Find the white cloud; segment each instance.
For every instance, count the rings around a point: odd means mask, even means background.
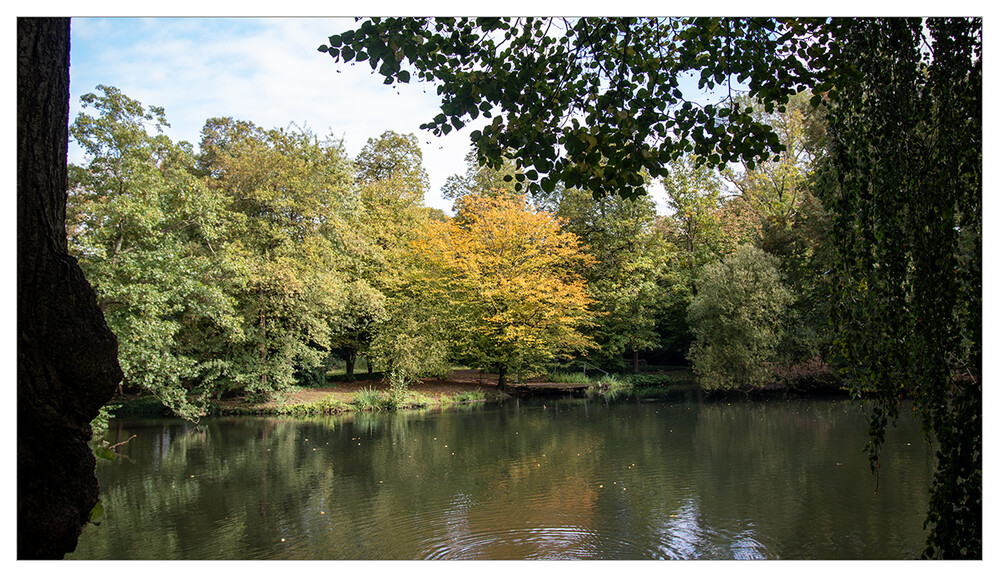
[[[433,88],[419,83],[389,87],[366,65],[338,65],[316,48],[330,35],[353,26],[353,19],[191,19],[73,19],[71,119],[79,112],[79,97],[102,84],[114,86],[145,105],[163,106],[172,126],[167,133],[175,140],[186,140],[196,145],[205,119],[216,116],[230,116],[266,127],[306,126],[318,134],[343,138],[349,155],[356,155],[369,138],[374,138],[387,130],[416,134],[424,150],[424,163],[430,175],[432,190],[426,204],[448,210],[451,204],[439,197],[439,190],[449,175],[464,172],[470,127],[439,139],[418,127],[438,113],[439,100]]]

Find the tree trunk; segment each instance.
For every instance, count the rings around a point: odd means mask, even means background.
[[[633,351],[633,372],[637,374],[639,371],[639,352],[637,349]]]
[[[261,287],[258,291],[258,296],[260,304],[259,315],[259,325],[261,342],[258,346],[258,354],[261,361],[261,390],[267,391],[267,364],[266,366],[267,352],[266,321],[266,315],[264,307],[264,297],[263,290]]]
[[[507,383],[507,370],[505,365],[501,365],[499,368],[498,377],[498,389],[502,390],[506,387]]]
[[[90,422],[114,393],[122,375],[117,359],[117,342],[98,307],[95,294],[75,260],[68,255],[65,225],[69,100],[69,19],[41,18],[18,18],[17,247],[17,484],[18,559],[58,559],[75,549],[81,529],[98,499],[99,486],[95,475],[95,459],[87,443],[92,435]]]
[[[356,351],[352,349],[347,349],[345,355],[346,377],[348,381],[354,380],[354,371],[356,359]]]

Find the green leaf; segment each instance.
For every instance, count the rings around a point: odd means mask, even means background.
[[[105,510],[100,500],[98,501],[91,510],[88,515],[88,522],[94,525],[98,525],[102,522],[105,515]]]
[[[102,459],[112,461],[116,460],[116,453],[111,449],[105,445],[95,449],[94,452],[96,457]]]

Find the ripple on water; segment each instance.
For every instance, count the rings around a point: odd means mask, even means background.
[[[544,527],[482,531],[472,531],[438,536],[424,541],[424,559],[433,560],[489,559],[496,560],[512,559],[547,560],[562,560],[596,558],[600,553],[600,537],[593,531],[582,527],[569,526],[565,527]]]

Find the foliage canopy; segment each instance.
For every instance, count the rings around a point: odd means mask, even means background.
[[[592,319],[588,306],[592,301],[578,272],[579,265],[590,262],[591,257],[583,252],[576,236],[562,230],[559,220],[547,212],[530,209],[521,198],[464,196],[458,202],[459,210],[454,221],[427,223],[424,234],[414,243],[415,254],[422,266],[417,279],[423,295],[447,303],[447,311],[453,315],[456,347],[471,362],[498,369],[502,385],[508,371],[537,369],[554,359],[590,348],[591,340],[580,329]]]
[[[743,91],[763,105],[764,112],[783,111],[792,96],[809,89],[811,106],[825,105],[829,112],[829,152],[822,197],[831,211],[836,245],[834,298],[840,353],[858,393],[875,399],[879,407],[872,416],[872,465],[898,403],[900,388],[915,399],[928,432],[940,443],[940,466],[930,506],[927,556],[981,557],[981,254],[982,22],[980,18],[578,18],[372,18],[330,39],[318,48],[340,62],[368,62],[389,84],[412,79],[438,83],[442,111],[423,127],[443,135],[482,115],[492,122],[471,134],[479,163],[498,170],[506,159],[516,162],[515,190],[552,193],[559,183],[592,191],[596,197],[617,194],[629,199],[646,192],[644,176],[667,177],[670,163],[691,152],[698,162],[718,167],[742,161],[748,171],[786,150],[779,134],[736,97]],[[694,101],[680,81],[690,78],[713,95],[709,105]]]

